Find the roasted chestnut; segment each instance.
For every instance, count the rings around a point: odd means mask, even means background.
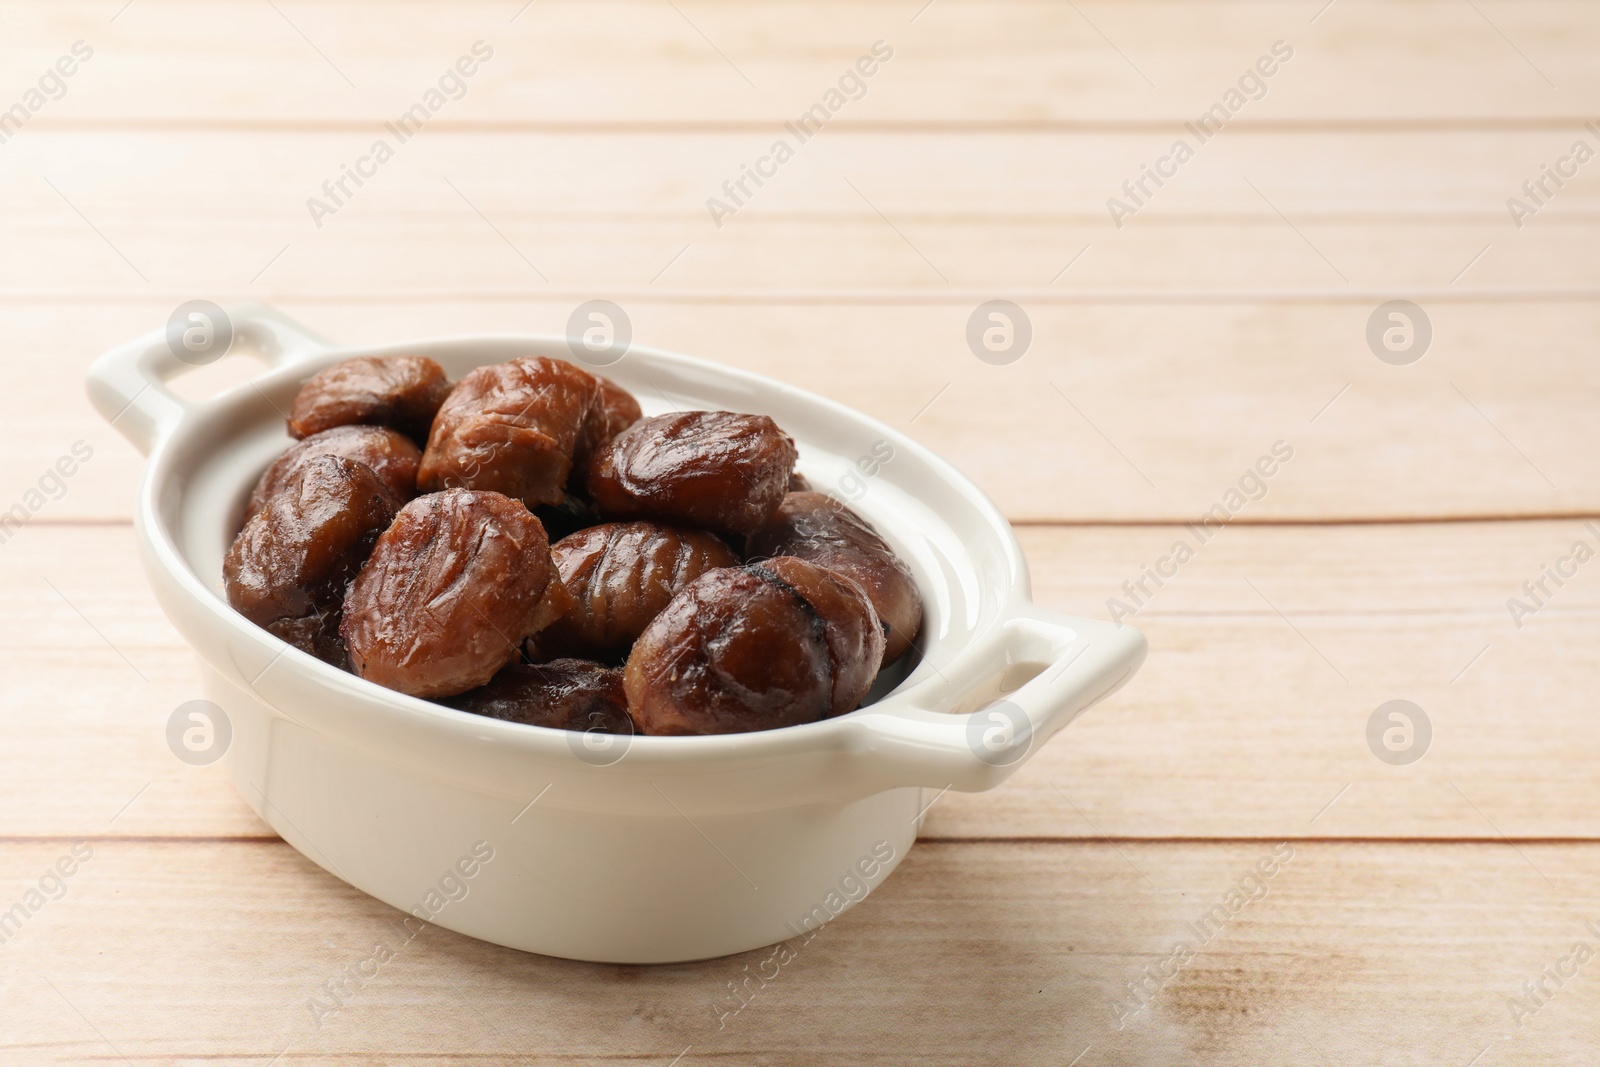
[[[649,518],[705,528],[719,533],[743,535],[759,527],[781,503],[797,457],[793,441],[768,417],[734,413],[697,411],[640,419],[594,455],[589,464],[586,484],[590,497],[603,517],[620,519]]]
[[[356,424],[384,425],[399,431],[419,442],[426,442],[434,416],[451,388],[440,365],[430,358],[410,355],[383,357],[355,357],[333,365],[310,378],[296,396],[287,421],[290,435],[302,439],[337,426]]]
[[[367,425],[349,425],[335,427],[313,435],[291,446],[270,465],[259,480],[247,504],[245,515],[246,522],[263,508],[268,500],[285,484],[300,465],[318,456],[333,455],[356,461],[372,469],[402,504],[416,495],[416,481],[421,452],[407,436],[393,429]]]
[[[401,505],[370,467],[342,457],[319,454],[300,464],[235,538],[224,560],[223,575],[228,602],[242,615],[299,648],[336,665],[344,666],[344,650],[338,635],[340,611],[346,591]]]
[[[821,620],[832,663],[832,715],[843,714],[857,707],[870,689],[883,661],[885,642],[883,629],[869,598],[861,586],[848,577],[798,558],[785,556],[763,561],[754,568],[788,584],[809,604]]]
[[[341,628],[356,674],[389,688],[422,697],[451,696],[485,684],[516,655],[523,640],[570,607],[570,598],[556,574],[543,527],[521,502],[490,491],[454,489],[420,497],[405,506],[380,538],[350,589]]]
[[[642,412],[636,398],[610,380],[596,375],[598,386],[595,402],[586,420],[574,458],[574,477],[580,481],[583,468],[594,453],[604,447],[641,418]]]
[[[623,674],[630,714],[642,734],[710,734],[752,731],[816,721],[852,709],[864,695],[879,667],[883,649],[881,627],[867,595],[853,582],[799,559],[710,570],[681,590],[636,641]]]
[[[488,684],[442,701],[461,710],[517,723],[586,732],[592,730],[608,733],[630,735],[634,729],[627,711],[621,671],[582,659],[561,659],[535,664],[515,662],[499,671]]]
[[[790,492],[774,514],[748,538],[745,548],[747,560],[781,556],[800,557],[853,579],[866,591],[886,629],[885,665],[899,659],[911,645],[920,630],[923,614],[922,600],[909,569],[869,523],[840,501],[818,492]]]
[[[460,487],[495,491],[520,500],[530,507],[561,503],[575,454],[597,400],[600,385],[595,377],[565,361],[543,357],[524,357],[505,363],[478,367],[463,378],[445,399],[435,418],[419,471],[419,487],[428,492]]]
[[[572,534],[553,545],[552,558],[574,603],[572,609],[528,642],[530,659],[569,654],[608,661],[623,653],[680,589],[709,569],[737,565],[734,551],[712,534],[643,521],[603,524]]]
[[[795,472],[796,445],[769,417],[724,411],[692,411],[646,418],[628,391],[564,360],[532,356],[475,369],[450,390],[439,365],[419,355],[347,359],[306,381],[288,421],[298,440],[261,475],[224,569],[230,604],[283,639],[388,688],[491,717],[570,730],[673,735],[731,733],[795,725],[849,712],[865,699],[882,665],[904,655],[922,625],[922,602],[910,572],[868,522]],[[407,437],[427,433],[424,450]]]

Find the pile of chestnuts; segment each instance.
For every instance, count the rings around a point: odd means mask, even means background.
[[[419,356],[349,358],[309,378],[295,398],[287,427],[295,442],[260,476],[223,566],[227,599],[239,613],[293,646],[379,685],[475,713],[544,727],[658,735],[733,733],[797,725],[857,708],[882,667],[906,654],[922,625],[922,604],[909,570],[871,526],[836,498],[810,490],[795,472],[795,443],[769,417],[722,411],[679,412],[644,418],[634,397],[614,383],[563,360],[532,356],[477,368],[452,385],[438,362]]]

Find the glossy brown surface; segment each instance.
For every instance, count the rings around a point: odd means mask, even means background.
[[[436,361],[422,356],[395,356],[387,357],[357,357],[337,363],[310,378],[296,396],[287,422],[291,437],[305,438],[336,426],[362,424],[386,426],[402,432],[418,442],[426,441],[434,415],[451,389],[444,372]]]
[[[520,502],[494,492],[455,489],[420,497],[406,505],[380,539],[349,591],[341,629],[356,673],[381,685],[419,697],[451,696],[486,683],[515,656],[522,640],[566,606],[566,595],[555,575],[543,526]]]
[[[224,562],[224,583],[229,603],[245,617],[305,651],[342,666],[344,652],[337,633],[339,611],[347,589],[401,505],[369,467],[338,456],[314,456],[298,467],[263,510],[249,521],[232,543]]]
[[[837,499],[817,492],[791,492],[768,521],[747,539],[746,558],[753,559],[788,555],[805,559],[853,579],[866,591],[886,629],[885,665],[896,661],[911,646],[921,628],[923,613],[922,601],[910,571],[869,523]]]
[[[621,671],[591,661],[568,658],[537,664],[515,662],[500,670],[488,684],[442,701],[451,707],[512,722],[568,730],[631,734],[634,728],[627,711]]]
[[[757,528],[781,503],[797,457],[793,442],[769,417],[704,411],[663,415],[640,420],[595,455],[588,468],[587,489],[599,512],[610,519],[650,518],[707,528],[715,532],[739,535]]]
[[[721,734],[775,728],[819,720],[854,707],[877,671],[882,645],[871,638],[877,622],[863,593],[829,573],[800,560],[789,560],[778,570],[759,565],[711,570],[681,590],[636,642],[624,671],[629,710],[639,731],[648,734]]]
[[[870,689],[883,661],[885,642],[883,627],[870,600],[860,585],[843,575],[794,557],[784,556],[762,562],[758,567],[786,583],[805,599],[821,619],[833,667],[832,714],[838,715],[855,709]]]
[[[318,456],[333,455],[359,462],[372,469],[402,504],[416,495],[416,480],[421,451],[407,436],[395,430],[380,426],[352,425],[333,428],[311,436],[291,446],[268,467],[254,489],[245,512],[246,521],[262,509],[267,500],[281,488],[300,465]]]
[[[710,533],[643,521],[604,524],[574,533],[552,546],[552,558],[574,603],[568,613],[529,642],[529,655],[537,660],[555,655],[578,655],[607,661],[622,654],[669,602],[676,592],[708,570],[738,565],[738,558],[726,544]]]
[[[570,363],[544,357],[524,357],[505,363],[479,367],[464,377],[447,397],[436,416],[419,471],[419,487],[428,492],[460,487],[495,491],[520,500],[529,506],[560,504],[573,464],[573,458],[600,392],[597,378]]]
[[[681,591],[643,633],[634,646],[624,672],[630,715],[640,733],[669,735],[737,733],[811,722],[827,717],[832,707],[831,660],[819,616],[793,589],[745,567],[711,570]]]
[[[595,376],[598,386],[595,401],[586,420],[574,460],[575,464],[574,479],[581,481],[582,467],[595,452],[607,445],[642,417],[641,409],[634,396],[607,378]]]

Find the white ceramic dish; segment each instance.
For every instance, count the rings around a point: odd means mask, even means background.
[[[800,468],[817,487],[843,490],[912,566],[927,605],[920,662],[876,687],[876,702],[839,718],[780,730],[718,737],[633,737],[601,748],[593,737],[478,717],[375,686],[291,648],[230,610],[221,592],[221,562],[253,482],[288,441],[282,416],[304,378],[351,355],[425,353],[455,378],[475,366],[533,353],[572,358],[563,337],[479,336],[338,349],[268,307],[230,308],[238,347],[253,346],[273,369],[199,404],[182,402],[163,383],[185,369],[158,332],[113,350],[94,364],[87,385],[97,409],[149,457],[135,522],[145,570],[161,606],[202,659],[209,698],[225,710],[233,728],[227,766],[243,798],[297,850],[352,885],[398,908],[462,933],[513,948],[590,961],[649,963],[713,957],[767,945],[806,932],[861,898],[905,857],[933,791],[992,789],[1078,713],[1124,684],[1143,660],[1146,642],[1134,628],[1050,614],[1031,605],[1026,563],[1006,521],[984,495],[948,465],[897,431],[831,402],[769,379],[641,346],[603,372],[636,393],[648,415],[677,406],[769,414],[799,442]],[[892,450],[869,478],[856,462]]]

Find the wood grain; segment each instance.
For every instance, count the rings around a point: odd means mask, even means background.
[[[597,4],[479,2],[456,4],[289,3],[220,8],[191,0],[145,0],[110,22],[117,7],[79,1],[23,9],[10,18],[21,70],[44,69],[77,37],[90,41],[98,52],[47,118],[52,122],[181,121],[216,125],[381,122],[415,101],[477,39],[491,43],[495,56],[436,121],[527,127],[782,122],[813,104],[876,39],[893,45],[895,56],[835,121],[856,124],[988,126],[998,120],[1040,126],[1175,124],[1211,106],[1280,38],[1295,52],[1236,122],[1402,123],[1590,116],[1600,104],[1600,81],[1585,47],[1599,28],[1592,7],[1572,0],[1464,5],[1438,0],[1398,4],[1345,0],[1326,12],[1314,3],[1084,3],[1067,6],[1038,2],[725,3],[697,1],[671,6],[640,1]]]
[[[58,199],[31,220],[3,224],[9,239],[40,251],[32,261],[0,261],[0,303],[154,303],[182,300],[187,292],[208,292],[221,302],[263,297],[299,303],[577,300],[599,290],[623,300],[701,305],[784,305],[797,303],[966,304],[1000,294],[1026,305],[1366,303],[1400,294],[1424,302],[1592,302],[1600,290],[1600,271],[1580,254],[1593,240],[1599,214],[1550,214],[1517,233],[1502,209],[1430,219],[1385,217],[1374,212],[1296,211],[1298,234],[1275,215],[1240,210],[1223,220],[1154,207],[1118,232],[1101,212],[1045,218],[998,214],[951,217],[896,211],[890,224],[867,211],[757,211],[715,229],[701,206],[631,218],[597,212],[555,218],[479,202],[496,226],[485,225],[459,200],[409,212],[354,214],[319,234],[302,218],[218,219],[198,228],[190,218],[123,220],[120,207],[89,208],[151,284],[147,285]],[[215,241],[231,251],[228,259],[217,256]]]
[[[1592,304],[1433,304],[1434,350],[1418,364],[1397,368],[1375,360],[1363,339],[1372,304],[1221,305],[1209,303],[1152,308],[1094,305],[1033,307],[1035,346],[1020,362],[999,368],[979,362],[965,345],[969,305],[817,305],[713,308],[627,301],[636,338],[771,375],[842,401],[912,434],[973,478],[1014,521],[1190,521],[1215,504],[1280,439],[1295,451],[1264,497],[1239,510],[1240,521],[1511,516],[1600,513],[1600,455],[1586,445],[1600,381],[1587,341],[1600,327]],[[143,462],[87,406],[80,383],[88,365],[109,343],[159,327],[171,306],[84,308],[48,305],[0,308],[0,326],[12,338],[21,388],[0,395],[0,430],[14,459],[0,474],[0,500],[9,508],[76,439],[96,449],[64,497],[34,510],[47,519],[128,517]],[[530,297],[519,303],[285,305],[312,328],[352,344],[468,332],[521,331],[560,334],[577,301],[547,304]],[[233,363],[223,374],[239,376],[249,364]]]
[[[1131,621],[1151,638],[1151,657],[1132,685],[1040,750],[1001,789],[985,794],[945,793],[932,805],[924,833],[930,838],[1196,838],[1219,837],[1440,838],[1593,838],[1600,789],[1586,765],[1570,756],[1600,744],[1587,686],[1590,646],[1600,638],[1600,587],[1582,570],[1540,612],[1515,627],[1505,602],[1581,538],[1600,544],[1575,521],[1562,522],[1227,528],[1218,533]],[[128,527],[39,527],[26,530],[0,548],[0,671],[16,681],[0,692],[0,717],[10,741],[0,752],[0,835],[228,836],[270,834],[235,795],[220,766],[195,769],[173,760],[163,737],[168,715],[199,694],[196,664],[145,591]],[[1106,618],[1107,601],[1170,548],[1174,532],[1164,527],[1024,528],[1038,602],[1058,610]],[[1366,744],[1366,720],[1381,703],[1398,697],[1420,704],[1433,726],[1431,747],[1419,762],[1399,768],[1380,762]]]
[[[1593,148],[1597,135],[1575,121],[1560,128],[1393,132],[1361,127],[1330,131],[1224,131],[1203,144],[1180,128],[1048,134],[1006,131],[940,133],[824,131],[804,143],[763,183],[730,195],[722,185],[767,152],[782,131],[515,134],[429,128],[402,144],[383,131],[62,131],[28,125],[3,145],[8,164],[0,188],[18,211],[3,221],[9,232],[48,223],[63,233],[88,233],[73,204],[159,285],[190,282],[222,264],[234,267],[212,285],[245,285],[286,241],[300,246],[280,267],[306,271],[313,256],[374,239],[367,227],[394,225],[400,251],[412,225],[430,235],[493,248],[493,234],[473,206],[515,238],[529,222],[547,226],[552,237],[609,221],[678,221],[684,228],[662,242],[667,256],[690,240],[711,246],[757,220],[825,219],[898,224],[914,243],[933,239],[923,229],[945,223],[1079,223],[1108,239],[1175,223],[1205,226],[1213,248],[1230,248],[1238,221],[1270,223],[1285,236],[1285,266],[1317,258],[1288,225],[1359,224],[1401,232],[1451,222],[1496,223],[1503,256],[1563,221],[1594,223],[1600,189],[1591,168],[1537,196],[1545,204],[1518,229],[1506,199],[1534,200],[1521,187],[1583,139]],[[1448,284],[1483,244],[1469,245],[1428,274],[1367,255],[1360,229],[1341,240],[1337,231],[1322,235],[1328,257],[1359,284]],[[937,244],[926,252],[956,284],[1023,284],[1045,288],[1066,261],[1052,262],[1043,277],[1012,269],[1004,254],[941,261]],[[112,286],[139,292],[139,278],[102,245],[99,256],[66,257],[95,273],[65,280],[52,268],[29,287],[73,282],[75,291]],[[1122,185],[1170,150],[1179,135],[1197,152],[1161,185],[1130,194]],[[362,182],[331,194],[321,187],[366,154],[379,136],[389,140],[396,154]],[[580,232],[544,265],[557,286],[574,282],[588,235]],[[397,281],[381,256],[372,258],[369,277],[346,277],[336,292],[367,292]],[[829,261],[830,242],[796,242],[803,265]],[[651,257],[652,272],[636,279],[619,270],[605,276],[611,284],[645,286],[666,257]],[[648,236],[621,234],[610,251],[627,261]],[[1106,205],[1112,196],[1140,209],[1118,228]],[[713,196],[740,210],[718,224],[706,205]],[[1325,265],[1308,283],[1336,289],[1342,280]],[[907,276],[909,286],[944,285],[932,271]],[[311,196],[338,210],[318,220],[306,207]],[[293,288],[275,266],[262,282]],[[538,280],[512,255],[517,281]],[[1092,281],[1102,266],[1087,258],[1081,266]],[[755,263],[775,258],[768,248],[748,257]],[[234,249],[256,231],[260,244]],[[1515,274],[1490,279],[1518,285]],[[1267,275],[1254,284],[1285,284]]]
[[[1594,332],[1594,182],[1581,178],[1520,231],[1504,212],[1504,197],[1567,140],[1546,131],[1397,135],[1368,132],[1223,137],[1120,231],[1103,214],[1103,200],[1154,146],[1148,135],[820,137],[794,169],[719,231],[701,201],[744,156],[745,137],[703,134],[424,137],[321,231],[304,216],[303,199],[349,155],[350,134],[56,134],[27,130],[5,146],[19,166],[0,175],[0,190],[19,207],[0,232],[29,255],[0,258],[0,317],[26,386],[0,401],[0,435],[22,461],[0,473],[0,501],[13,501],[75,439],[101,449],[78,492],[51,507],[55,518],[126,517],[137,466],[83,405],[79,381],[94,353],[157,324],[185,298],[272,298],[333,336],[355,341],[493,328],[561,332],[576,303],[603,294],[628,307],[638,339],[762,371],[818,390],[912,431],[976,478],[1016,520],[1186,520],[1206,508],[1272,440],[1309,441],[1294,472],[1247,519],[1403,518],[1596,512],[1595,465],[1585,434],[1597,387],[1583,339]],[[1033,322],[1034,347],[1013,367],[987,367],[971,357],[964,331],[975,306],[1000,294],[1021,302]],[[1403,369],[1380,364],[1367,348],[1366,326],[1377,305],[1400,295],[1422,302],[1435,334],[1424,362]],[[123,170],[130,176],[110,184],[77,177]]]
[[[66,89],[0,145],[0,511],[25,501],[36,521],[0,546],[0,909],[10,908],[77,841],[95,856],[0,949],[0,1062],[813,1064],[1543,1064],[1589,1062],[1597,1026],[1591,963],[1520,1020],[1509,1001],[1580,943],[1600,948],[1592,650],[1600,636],[1600,593],[1586,564],[1519,627],[1507,607],[1600,516],[1594,424],[1600,187],[1589,164],[1519,226],[1507,204],[1580,139],[1600,144],[1600,8],[1573,0],[1201,2],[571,0],[217,5],[184,0],[67,0],[0,5],[7,108],[78,39],[96,50]],[[91,359],[196,297],[270,300],[341,342],[489,331],[561,333],[575,304],[602,295],[627,308],[637,340],[769,374],[845,402],[910,433],[971,475],[1020,526],[1040,604],[1097,618],[1134,599],[1153,653],[1133,685],[1071,726],[993,793],[934,795],[921,842],[882,890],[825,930],[742,1010],[719,1021],[718,1000],[768,953],[665,968],[600,967],[518,954],[435,929],[400,945],[393,913],[293,853],[234,794],[222,770],[178,763],[162,737],[172,707],[198,694],[196,665],[143,586],[128,518],[143,461],[87,408],[81,381]],[[495,57],[320,228],[306,205],[480,38]],[[1295,56],[1120,227],[1107,203],[1281,38]],[[895,56],[720,227],[707,204],[880,38]],[[1115,1005],[1280,840],[1295,857],[1124,1026]],[[974,307],[996,297],[1023,305],[1035,340],[1015,365],[982,365],[963,338]],[[1380,364],[1364,336],[1375,307],[1401,297],[1426,309],[1434,340],[1414,366]],[[1367,747],[1368,716],[1395,697],[1421,705],[1434,733],[1420,762],[1391,767]],[[1295,456],[1203,546],[1186,527],[1279,439]],[[388,940],[400,955],[319,1029],[306,1002]],[[192,399],[244,380],[257,364],[230,358],[177,384]],[[1157,589],[1145,574],[1182,538],[1198,551]],[[40,479],[78,441],[94,450],[62,487]]]
[[[401,914],[349,888],[281,844],[98,842],[62,900],[50,903],[8,944],[0,984],[0,1055],[9,1063],[226,1059],[252,1062],[589,1063],[931,1063],[1234,1065],[1368,1062],[1379,1047],[1389,1063],[1465,1063],[1518,1064],[1582,1062],[1598,1024],[1588,964],[1518,1029],[1506,1000],[1582,941],[1595,948],[1593,880],[1600,872],[1600,847],[1292,843],[1292,855],[1205,944],[1190,928],[1276,848],[1269,841],[1243,844],[921,844],[872,897],[819,932],[736,1014],[725,1016],[729,983],[763,971],[768,950],[702,963],[655,967],[588,965],[521,954],[430,928],[408,942],[394,931]],[[379,945],[396,955],[318,1027],[307,1003]],[[1148,967],[1171,974],[1170,951],[1182,939],[1197,950],[1143,1010],[1118,1027],[1119,1003]],[[0,845],[0,863],[22,877],[51,865],[71,841]]]

